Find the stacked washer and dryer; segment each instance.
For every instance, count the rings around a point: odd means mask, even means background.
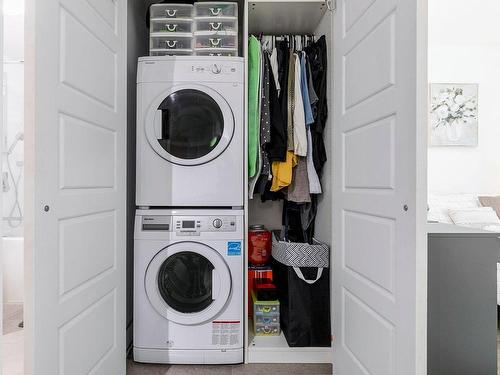
[[[137,89],[137,179],[134,270],[134,360],[141,362],[186,364],[191,363],[206,364],[243,363],[244,267],[243,251],[244,231],[244,62],[242,58],[232,57],[169,56],[165,57],[147,57],[139,59]]]

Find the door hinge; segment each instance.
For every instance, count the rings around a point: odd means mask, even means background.
[[[337,8],[337,0],[325,0],[325,2],[329,11],[332,12],[334,12]]]

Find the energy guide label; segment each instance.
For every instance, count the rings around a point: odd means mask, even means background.
[[[234,345],[239,343],[239,338],[241,321],[212,321],[212,345]]]

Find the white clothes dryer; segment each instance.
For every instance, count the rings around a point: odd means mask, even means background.
[[[244,188],[244,59],[237,57],[166,56],[162,57],[144,57],[139,59],[138,68],[137,91],[137,170],[136,206],[145,207],[243,207]]]
[[[243,253],[244,229],[244,213],[240,210],[137,210],[135,224],[134,285],[134,360],[139,362],[181,364],[222,364],[243,362],[243,310],[244,303],[243,280],[244,268]]]

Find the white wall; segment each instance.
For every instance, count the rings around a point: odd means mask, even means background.
[[[500,194],[500,0],[483,0],[476,2],[461,0],[429,0],[429,81],[437,83],[479,83],[479,147],[429,147],[428,180],[429,192],[465,192],[489,194]]]
[[[24,2],[17,0],[4,0],[3,41],[3,125],[1,141],[3,142],[3,151],[7,150],[14,140],[17,134],[24,131]],[[16,200],[12,176],[8,176],[8,189],[3,191],[3,222],[2,233],[4,237],[2,241],[3,303],[22,303],[24,299],[24,246],[22,221],[12,220],[10,224],[5,218],[10,216],[20,217],[19,211],[12,209]],[[12,173],[15,179],[19,177],[18,194],[19,203],[22,209],[24,205],[24,153],[23,142],[18,142],[10,157],[10,162]],[[2,156],[2,172],[8,173],[6,154]]]
[[[4,94],[3,101],[4,109],[3,134],[2,141],[5,152],[15,140],[16,135],[24,131],[24,11],[23,2],[18,0],[9,0],[5,2],[4,27]],[[24,153],[23,142],[18,142],[9,158],[12,174],[8,173],[7,156],[3,155],[2,172],[7,175],[1,178],[7,178],[8,188],[3,190],[3,235],[11,237],[23,237],[23,222],[16,219],[8,221],[9,216],[17,218],[21,216],[18,208],[13,210],[16,201],[13,177],[16,181],[19,177],[18,192],[18,200],[22,211],[24,204],[23,190],[24,186]]]

